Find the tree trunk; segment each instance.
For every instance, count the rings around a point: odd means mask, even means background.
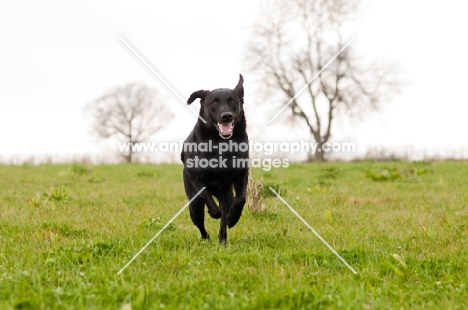
[[[322,149],[322,147],[323,143],[319,143],[318,146],[317,150],[314,155],[314,161],[319,162],[324,162],[325,160],[325,154]]]
[[[123,157],[126,163],[132,163],[132,151],[130,150],[128,154],[123,155]]]
[[[308,153],[307,156],[307,162],[325,162],[326,160],[326,155],[322,150],[323,144],[324,142],[320,143],[318,143],[318,146],[316,151],[314,154]],[[318,150],[320,149],[321,151]]]

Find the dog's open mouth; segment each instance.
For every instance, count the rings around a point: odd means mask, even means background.
[[[232,122],[222,124],[218,122],[216,126],[219,132],[220,137],[224,139],[228,139],[232,137],[233,133],[234,123],[234,121],[230,121]]]

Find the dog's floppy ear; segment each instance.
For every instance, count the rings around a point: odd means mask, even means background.
[[[204,99],[207,93],[208,95],[209,91],[205,90],[200,90],[191,94],[187,102],[189,105],[194,101],[199,98],[199,100],[200,98],[202,103]]]
[[[243,77],[240,73],[239,78],[239,80],[237,85],[236,86],[233,90],[234,93],[243,101],[244,94],[243,81]]]

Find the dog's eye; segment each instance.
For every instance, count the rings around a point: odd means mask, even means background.
[[[231,106],[235,106],[236,104],[237,103],[233,100],[232,100],[229,102]]]
[[[219,101],[214,101],[211,103],[213,107],[217,107],[219,103],[217,102]]]

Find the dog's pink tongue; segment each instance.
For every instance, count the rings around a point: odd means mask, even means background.
[[[222,134],[230,134],[231,132],[231,124],[219,124],[219,128]]]

